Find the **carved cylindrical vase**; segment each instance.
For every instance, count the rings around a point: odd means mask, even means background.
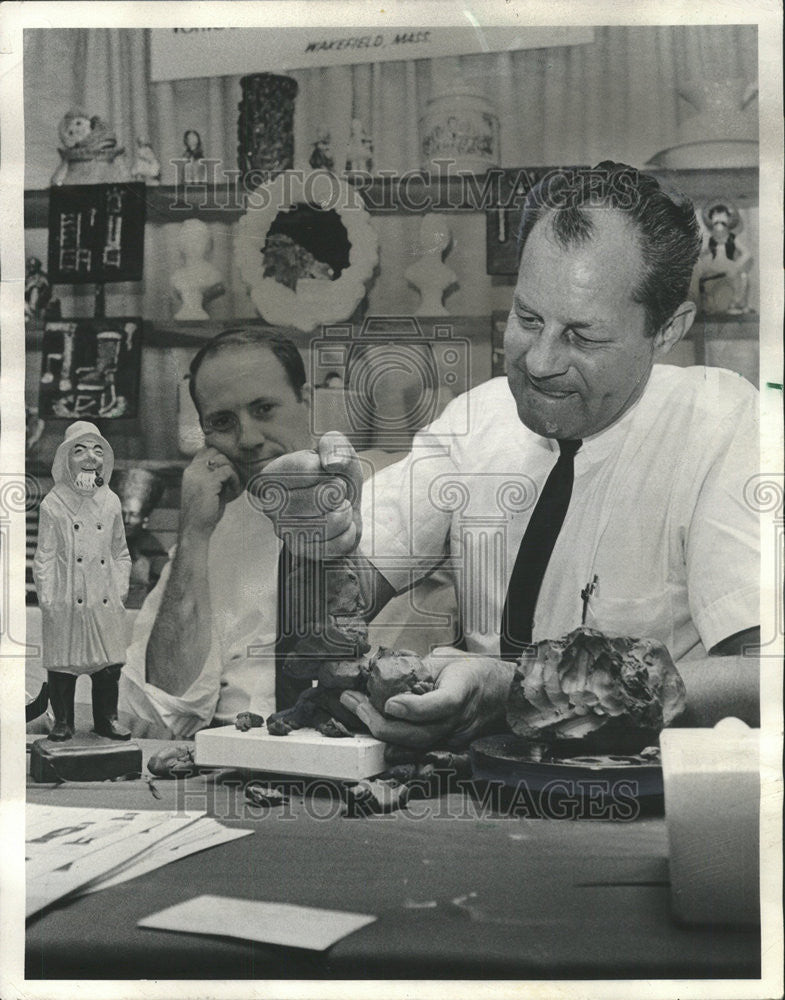
[[[268,73],[257,73],[241,78],[242,98],[239,104],[238,133],[238,166],[244,176],[252,171],[267,172],[271,178],[285,170],[292,168],[294,155],[294,108],[298,87],[297,81],[290,77]]]
[[[442,161],[441,169],[448,173],[459,172],[482,173],[499,164],[499,121],[489,101],[482,95],[460,91],[450,94],[442,94],[431,99],[420,122],[422,141],[422,165],[425,170],[435,170],[435,161]]]

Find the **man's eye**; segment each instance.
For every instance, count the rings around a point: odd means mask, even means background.
[[[221,432],[228,431],[233,425],[233,417],[228,414],[218,414],[207,419],[206,426],[207,432]]]
[[[537,317],[533,315],[525,313],[517,313],[516,315],[519,323],[524,329],[537,329],[541,324],[541,320]]]
[[[569,337],[572,341],[581,345],[590,346],[598,346],[604,342],[602,341],[584,336],[575,329],[569,328],[567,332]]]
[[[253,409],[254,416],[261,417],[269,417],[275,408],[275,404],[271,403],[265,403],[263,404],[259,404]]]

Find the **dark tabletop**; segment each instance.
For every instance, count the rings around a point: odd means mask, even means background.
[[[302,796],[296,788],[287,805],[263,811],[245,804],[242,786],[249,776],[225,775],[156,782],[157,799],[146,781],[28,785],[28,802],[113,808],[202,809],[229,825],[251,829],[254,834],[185,858],[116,887],[49,908],[27,922],[26,978],[170,979],[393,978],[416,979],[598,979],[759,978],[760,937],[757,929],[679,926],[670,915],[666,829],[662,815],[615,822],[586,819],[536,819],[479,803],[475,789],[412,802],[407,811],[361,819],[344,817],[339,796],[324,785]],[[138,919],[203,893],[368,913],[379,918],[322,953],[223,938],[138,929]],[[157,744],[139,740],[146,760]]]

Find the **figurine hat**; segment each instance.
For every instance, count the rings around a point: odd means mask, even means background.
[[[712,224],[710,217],[713,212],[718,209],[724,209],[728,215],[728,228],[738,234],[743,228],[738,209],[732,201],[724,198],[716,198],[704,205],[701,212],[703,221],[707,228],[710,229]]]
[[[108,483],[112,473],[114,462],[113,451],[110,444],[101,434],[99,430],[93,423],[86,421],[76,421],[66,428],[64,440],[57,449],[52,466],[52,475],[55,483],[67,481],[67,460],[69,451],[78,440],[90,436],[96,438],[100,443],[104,450],[102,479]]]

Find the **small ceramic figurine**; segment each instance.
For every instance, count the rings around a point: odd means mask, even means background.
[[[200,133],[193,129],[189,129],[184,132],[183,139],[184,147],[183,156],[185,160],[184,177],[184,183],[205,183],[207,179],[205,166],[203,162],[204,152]]]
[[[310,166],[314,169],[325,169],[329,171],[333,170],[334,164],[334,160],[331,150],[331,136],[329,132],[325,130],[321,130],[318,134],[317,140],[313,145],[313,149],[309,161]]]
[[[61,144],[58,150],[62,161],[51,179],[52,187],[67,184],[86,184],[109,183],[127,181],[130,177],[123,157],[124,148],[119,145],[113,129],[98,116],[89,116],[81,110],[71,110],[65,114],[58,127],[58,132]]]
[[[49,696],[55,722],[48,739],[65,742],[74,735],[74,696],[77,676],[85,673],[91,676],[94,732],[113,740],[128,740],[131,734],[116,721],[119,677],[125,658],[125,599],[128,592],[131,560],[126,543],[120,500],[107,486],[114,464],[112,448],[92,423],[79,420],[66,428],[64,440],[57,450],[52,467],[54,486],[41,502],[38,541],[33,571],[42,617],[42,661],[47,673]]]
[[[753,259],[743,244],[736,239],[736,234],[741,231],[742,225],[738,211],[732,203],[725,199],[718,199],[706,205],[702,211],[702,218],[710,233],[707,245],[700,254],[695,271],[702,311],[708,315],[714,315],[722,313],[739,314],[748,312],[749,274]]]
[[[408,282],[418,289],[421,295],[421,302],[414,315],[428,316],[447,315],[448,311],[442,302],[445,292],[456,283],[456,275],[441,259],[451,243],[451,232],[444,218],[434,215],[427,215],[422,220],[418,244],[419,259],[409,266],[404,273]]]
[[[356,118],[352,120],[350,137],[347,146],[346,171],[362,171],[370,174],[372,168],[373,142],[366,134],[361,120]]]
[[[160,164],[148,140],[140,137],[136,139],[137,151],[131,170],[132,179],[154,186],[160,184],[161,172]]]
[[[184,266],[174,272],[171,279],[172,286],[180,297],[182,304],[179,310],[174,314],[174,319],[182,321],[210,319],[203,307],[203,301],[218,297],[225,292],[221,274],[216,267],[205,258],[213,245],[207,225],[199,219],[189,219],[181,224],[178,240],[178,245],[184,260]]]
[[[42,262],[37,257],[29,257],[26,261],[25,296],[25,318],[29,321],[33,321],[38,317],[46,314],[46,310],[51,296],[51,288],[47,275],[43,270]]]

